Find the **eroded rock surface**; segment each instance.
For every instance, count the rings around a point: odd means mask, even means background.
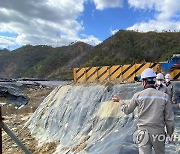
[[[124,101],[128,102],[132,97],[135,92],[142,90],[142,86],[138,83],[133,84],[119,84],[109,87],[102,85],[70,85],[60,86],[54,89],[51,93],[40,105],[31,118],[27,123],[28,126],[32,134],[39,142],[39,146],[40,146],[48,142],[59,141],[60,143],[56,149],[55,154],[85,153],[98,154],[135,154],[139,152],[133,141],[133,134],[136,129],[136,119],[134,115],[135,114],[125,115],[120,110],[119,104],[111,101],[112,96],[118,93]],[[176,128],[176,133],[180,135],[180,127],[179,123],[180,108],[176,105],[174,105]],[[171,154],[178,153],[180,150],[178,144],[180,143],[176,143],[172,145],[166,145],[166,151]],[[179,86],[180,88],[180,82],[174,82],[176,93],[176,98],[180,98]]]

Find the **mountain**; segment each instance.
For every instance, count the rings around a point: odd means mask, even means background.
[[[0,52],[10,51],[8,49],[4,48],[2,49],[0,49]]]
[[[34,46],[30,45],[27,45],[13,51],[4,51],[0,53],[0,77],[5,78],[17,78],[21,77],[40,78],[69,78],[65,75],[68,74],[72,74],[72,69],[67,69],[69,68],[76,65],[76,62],[73,63],[73,60],[84,54],[85,52],[89,52],[93,47],[90,45],[86,44],[82,42],[77,42],[77,43],[67,46],[66,46],[55,48],[49,46],[43,45]]]
[[[82,42],[71,43],[69,46],[65,46],[54,48],[50,46],[42,45],[35,46],[27,45],[13,51],[4,50],[0,52],[0,77],[13,78],[25,77],[38,78],[50,78],[69,79],[73,79],[72,67],[98,66],[111,65],[126,64],[134,63],[135,62],[140,63],[144,61],[153,62],[161,61],[165,61],[169,58],[174,54],[180,53],[180,32],[161,32],[163,33],[151,32],[143,33],[132,31],[120,30],[114,35],[108,38],[100,44],[95,47]]]
[[[107,39],[102,43],[95,47],[91,53],[85,59],[84,57],[84,62],[82,66],[94,66],[105,65],[124,64],[128,64],[136,62],[136,63],[140,63],[144,61],[150,62],[165,61],[172,56],[173,53],[180,53],[180,32],[175,32],[177,33],[171,32],[158,33],[154,32],[142,33],[133,31],[129,31],[121,30],[118,32],[113,36]]]

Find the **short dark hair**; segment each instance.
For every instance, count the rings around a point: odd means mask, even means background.
[[[142,80],[147,81],[148,84],[153,84],[154,86],[156,79],[155,77],[149,77],[151,78],[146,78]]]
[[[148,81],[147,80],[148,84],[153,84],[154,86],[155,82],[156,81]]]

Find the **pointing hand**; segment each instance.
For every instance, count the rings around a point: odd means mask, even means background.
[[[115,102],[119,102],[120,101],[120,97],[115,95],[115,96],[112,97],[112,101]]]

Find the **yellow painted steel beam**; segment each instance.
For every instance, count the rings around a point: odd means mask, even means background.
[[[128,68],[125,72],[124,70],[124,74],[122,71],[122,78],[125,82],[126,81],[128,76],[135,70],[135,65],[128,65]],[[124,68],[124,65],[123,66]]]
[[[109,66],[104,66],[98,69],[98,77],[99,81],[103,81],[109,79]]]
[[[110,77],[110,81],[111,80],[117,79],[117,78],[121,73],[121,65],[113,65],[115,66],[111,66],[109,70]]]
[[[119,76],[116,77],[122,80],[124,79],[125,75],[124,75],[129,69],[130,67],[131,69],[132,65],[122,65],[121,70],[121,72]]]
[[[130,82],[134,81],[134,77],[141,74],[145,68],[151,68],[157,73],[162,72],[162,70],[160,66],[160,63],[152,63],[148,62],[146,63],[137,64],[125,65],[116,65],[112,66],[94,67],[79,68],[75,68],[73,69],[74,77],[74,81],[77,82],[92,82],[96,80],[102,81],[106,80],[110,80],[121,79],[122,81],[126,81]],[[172,79],[177,80],[179,80],[180,76],[180,70],[175,70],[171,72],[170,72]]]
[[[76,70],[77,79],[77,82],[85,82],[86,80],[86,68],[82,68],[78,70]]]
[[[155,72],[156,70],[154,67],[158,64],[150,63],[142,63],[140,64],[134,64],[131,68],[127,73],[125,78],[123,79],[131,82],[134,81],[134,77],[140,75],[146,68],[150,68],[154,69]]]
[[[178,69],[173,70],[171,73],[170,71],[171,79],[174,80],[180,80],[180,70]]]
[[[87,82],[92,82],[98,79],[98,75],[97,71],[98,67],[92,67],[86,71],[86,75],[87,79],[86,78]]]
[[[77,73],[76,75],[77,68],[74,68],[73,71],[74,81],[77,82]]]

